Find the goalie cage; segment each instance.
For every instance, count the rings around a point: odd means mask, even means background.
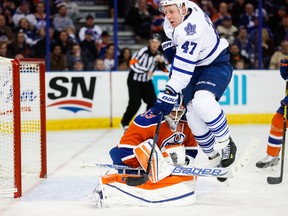
[[[0,57],[0,198],[3,197],[17,198],[22,196],[22,175],[39,175],[40,178],[45,178],[47,173],[46,156],[46,132],[45,77],[45,62],[41,59],[10,59]]]

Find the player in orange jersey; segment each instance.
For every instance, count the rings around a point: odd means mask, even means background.
[[[198,152],[196,141],[184,117],[185,109],[182,104],[182,96],[179,101],[174,107],[173,111],[168,115],[166,115],[161,123],[157,141],[157,147],[163,152],[167,151],[168,155],[174,155],[174,157],[179,157],[177,163],[172,165],[191,165]],[[123,164],[138,168],[140,165],[138,160],[133,151],[135,147],[147,140],[154,138],[158,120],[159,122],[160,115],[152,108],[144,113],[137,116],[122,137],[118,145],[109,152],[114,164]],[[184,155],[176,155],[182,152],[178,147],[185,148]],[[183,164],[178,164],[181,160]]]
[[[174,176],[170,175],[172,171],[169,165],[183,165],[192,166],[194,160],[198,152],[197,147],[197,143],[184,117],[185,109],[182,103],[182,97],[180,99],[170,114],[165,116],[161,123],[156,146],[155,147],[151,164],[151,174],[148,181],[142,185],[136,187],[127,185],[125,181],[126,177],[137,173],[138,171],[131,172],[131,170],[126,170],[119,173],[107,174],[99,178],[99,184],[90,196],[87,196],[88,200],[98,207],[131,206],[182,206],[194,204],[196,198],[195,193],[195,176]],[[161,116],[158,112],[157,114],[152,107],[151,109],[142,114],[138,115],[131,124],[120,140],[119,144],[109,152],[114,164],[121,165],[128,165],[135,168],[140,166],[147,169],[147,163],[151,150],[151,145],[155,136],[157,125]],[[149,152],[140,152],[144,149]],[[141,161],[147,162],[145,166]],[[156,166],[152,165],[154,161]]]
[[[284,117],[283,118],[284,112],[284,106],[288,106],[288,96],[284,96],[286,97],[281,101],[281,105],[280,106],[274,115],[272,119],[270,131],[268,139],[267,150],[266,149],[267,156],[261,160],[256,163],[256,167],[261,168],[265,168],[275,166],[279,163],[279,153],[282,145]],[[281,76],[284,80],[288,80],[288,60],[283,58],[280,62],[280,72]]]

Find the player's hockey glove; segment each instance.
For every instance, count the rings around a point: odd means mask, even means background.
[[[288,59],[281,59],[280,62],[280,71],[281,77],[285,80],[287,80],[288,78]]]
[[[161,90],[156,101],[154,104],[154,108],[159,109],[161,112],[162,110],[163,115],[168,115],[173,110],[174,106],[178,99],[178,94],[169,93],[162,91]]]
[[[286,97],[282,100],[281,101],[281,107],[287,106],[288,104],[288,96],[284,96]]]
[[[168,41],[166,41],[161,44],[162,48],[163,49],[165,58],[170,62],[168,63],[172,63],[172,62],[175,56],[176,52],[176,47],[174,43],[170,40]]]

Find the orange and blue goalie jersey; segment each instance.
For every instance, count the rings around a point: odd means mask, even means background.
[[[119,151],[122,162],[130,166],[135,167],[139,167],[140,165],[138,161],[133,152],[133,149],[139,144],[149,139],[154,139],[157,124],[161,115],[156,115],[149,109],[146,113],[141,114],[136,117],[122,137],[118,146]],[[178,125],[176,132],[173,132],[170,128],[168,123],[164,119],[161,123],[157,141],[156,142],[161,151],[161,148],[169,145],[178,144],[182,144],[185,146],[186,154],[194,158],[195,158],[198,152],[197,147],[197,143],[186,121],[185,120],[181,120]]]

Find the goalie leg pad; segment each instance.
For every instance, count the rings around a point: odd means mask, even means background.
[[[192,205],[196,201],[195,186],[195,178],[192,176],[169,176],[160,181],[156,183],[153,183],[149,180],[144,184],[140,186],[128,186],[125,181],[125,178],[132,175],[122,174],[108,174],[103,176],[100,176],[99,181],[100,181],[103,195],[102,206],[103,207],[142,206],[149,207],[155,207],[157,208],[161,206],[163,207],[188,206]]]
[[[169,165],[165,160],[157,145],[155,145],[155,146],[152,157],[151,163],[151,167],[149,175],[149,180],[150,178],[151,182],[155,183],[170,175],[172,171]],[[147,167],[148,167],[148,163],[152,148],[153,143],[153,139],[149,139],[135,147],[133,151],[140,164],[145,171],[146,171]]]

